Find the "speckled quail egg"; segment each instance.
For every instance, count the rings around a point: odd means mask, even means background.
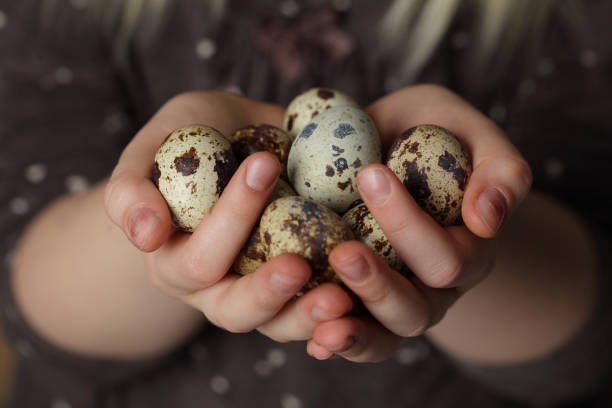
[[[308,261],[312,269],[312,276],[303,289],[310,289],[324,282],[333,282],[340,283],[339,279],[328,262],[328,256],[335,246],[345,241],[352,240],[354,236],[348,224],[338,215],[326,207],[300,196],[278,198],[265,209],[260,221],[260,238],[265,248],[267,259],[271,259],[284,253],[292,253],[300,255]]]
[[[329,108],[336,106],[350,106],[358,108],[359,106],[353,99],[343,92],[334,89],[326,88],[313,88],[295,97],[289,104],[286,110],[283,120],[283,127],[289,134],[292,140],[297,136],[306,125],[318,114]]]
[[[377,129],[367,114],[360,109],[348,106],[339,106],[328,109],[316,116],[302,131],[294,141],[288,158],[288,171],[289,179],[298,194],[330,208],[339,213],[345,212],[351,204],[360,198],[356,181],[356,174],[365,165],[382,162],[381,146]]]
[[[253,229],[249,238],[236,258],[232,267],[234,272],[244,275],[254,272],[258,267],[266,261],[266,254],[260,238],[259,220]],[[266,206],[275,200],[282,197],[295,196],[296,194],[289,184],[278,178],[275,188],[268,199]]]
[[[153,174],[153,180],[170,208],[175,225],[184,231],[193,232],[203,217],[218,200],[223,190],[236,170],[237,166],[237,161],[231,149],[231,144],[219,131],[204,125],[189,125],[174,130],[163,142],[156,153]]]
[[[391,245],[388,239],[371,213],[365,204],[361,204],[348,211],[343,215],[343,219],[348,223],[357,239],[364,243],[375,253],[385,260],[390,267],[398,271],[402,271],[404,267],[403,263],[397,253]]]
[[[403,132],[396,140],[390,149],[386,165],[394,172],[421,207],[443,226],[455,225],[461,222],[461,207],[465,189],[472,171],[471,159],[469,154],[463,145],[455,135],[448,130],[436,125],[419,125]]]
[[[283,130],[271,125],[259,124],[261,125],[249,125],[236,130],[229,138],[234,153],[237,159],[241,162],[248,156],[256,152],[265,151],[272,153],[278,158],[281,165],[281,177],[287,180],[287,173],[286,171],[287,161],[292,140],[287,133]]]

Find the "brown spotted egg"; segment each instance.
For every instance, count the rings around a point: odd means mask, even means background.
[[[235,272],[244,275],[254,272],[258,267],[266,261],[266,254],[265,249],[260,238],[259,220],[253,230],[249,238],[241,250],[234,262],[232,269]],[[278,178],[277,183],[266,204],[267,205],[278,198],[291,196],[295,196],[296,194],[289,184]]]
[[[260,221],[260,239],[265,249],[266,256],[268,260],[284,253],[293,253],[301,256],[309,262],[313,273],[309,281],[303,289],[310,289],[324,282],[340,282],[328,261],[328,256],[335,246],[345,241],[352,240],[354,236],[348,224],[338,215],[326,207],[299,196],[279,198],[266,207]]]
[[[313,88],[295,97],[289,104],[286,110],[283,120],[283,128],[287,131],[290,137],[292,141],[310,121],[318,114],[334,106],[345,106],[359,107],[357,103],[350,97],[346,94],[338,90],[327,88]]]
[[[163,142],[156,153],[153,174],[153,180],[170,208],[175,225],[183,231],[193,232],[203,217],[218,200],[223,190],[236,170],[237,166],[237,161],[231,149],[231,144],[219,131],[204,125],[188,125],[175,130]]]
[[[443,226],[455,225],[461,222],[461,209],[464,192],[472,171],[471,159],[467,151],[457,137],[448,130],[436,125],[419,125],[403,132],[396,140],[390,149],[386,165],[393,171],[421,207]]]
[[[237,130],[231,135],[229,139],[232,144],[233,151],[237,159],[241,162],[248,156],[254,153],[262,151],[270,152],[278,158],[281,165],[281,177],[287,180],[287,173],[286,169],[289,152],[291,145],[291,139],[287,133],[283,130],[271,125],[259,124],[261,125],[252,125],[246,126]]]
[[[376,127],[368,115],[360,109],[349,106],[336,106],[319,114],[307,125],[293,142],[289,156],[287,167],[290,182],[297,193],[342,214],[360,197],[357,187],[356,175],[361,168],[371,163],[380,163],[382,158],[380,141]]]
[[[405,269],[402,261],[397,253],[391,245],[388,239],[371,213],[365,204],[361,204],[348,211],[343,215],[343,219],[349,224],[356,238],[365,244],[375,253],[385,260],[390,267],[398,271]]]

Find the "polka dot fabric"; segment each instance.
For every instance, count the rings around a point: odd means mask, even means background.
[[[235,335],[210,327],[169,356],[137,364],[85,359],[63,352],[46,343],[28,326],[11,296],[9,273],[19,235],[35,215],[56,198],[68,194],[83,194],[108,175],[131,136],[169,97],[191,89],[217,89],[283,104],[307,88],[317,85],[331,86],[346,92],[364,105],[403,86],[388,60],[373,57],[377,46],[370,21],[378,21],[389,2],[362,2],[346,0],[231,1],[228,22],[217,29],[201,22],[206,13],[203,1],[187,0],[170,9],[167,26],[153,46],[134,45],[131,65],[114,64],[111,42],[83,22],[87,0],[60,1],[55,23],[46,28],[40,25],[41,2],[32,0],[0,0],[0,246],[1,263],[0,314],[21,361],[22,374],[14,391],[13,406],[65,408],[216,407],[277,407],[281,408],[451,406],[474,407],[506,407],[521,406],[473,381],[423,338],[408,339],[386,363],[354,364],[338,359],[320,362],[306,356],[304,343],[278,344],[256,333]],[[461,13],[434,57],[418,81],[438,83],[456,90],[501,126],[532,164],[536,187],[560,198],[599,226],[612,228],[609,212],[612,186],[607,177],[612,173],[612,34],[607,20],[612,12],[609,1],[589,1],[587,11],[595,35],[576,36],[561,19],[552,25],[537,56],[524,52],[503,79],[494,83],[470,72],[469,49],[474,40],[469,15]],[[270,38],[288,42],[269,46]],[[311,25],[321,28],[317,34],[307,31]]]

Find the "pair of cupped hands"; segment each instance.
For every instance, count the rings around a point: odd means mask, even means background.
[[[122,228],[129,240],[144,253],[149,279],[160,290],[178,298],[202,312],[210,322],[231,332],[248,332],[255,329],[277,342],[307,340],[307,352],[318,360],[338,356],[357,362],[379,361],[390,357],[405,338],[421,335],[442,319],[450,306],[491,272],[495,257],[495,238],[510,214],[525,197],[531,185],[531,173],[528,164],[499,128],[489,119],[454,93],[436,85],[420,85],[399,90],[376,101],[365,109],[377,126],[385,152],[402,131],[419,124],[437,124],[454,132],[471,154],[474,169],[466,189],[462,209],[463,225],[443,228],[421,209],[394,174],[382,164],[368,165],[358,172],[357,182],[360,195],[407,267],[415,274],[410,279],[393,270],[363,243],[352,241],[339,244],[329,256],[329,262],[345,284],[360,300],[369,313],[353,313],[355,301],[339,285],[326,283],[296,298],[311,273],[308,263],[296,254],[284,254],[268,261],[252,274],[241,276],[228,271],[259,217],[279,175],[280,167],[277,159],[269,153],[255,153],[241,164],[215,205],[191,235],[173,229],[168,207],[151,180],[151,171],[156,150],[167,135],[180,126],[199,123],[214,127],[226,135],[245,125],[266,123],[280,127],[285,108],[222,92],[194,92],[182,94],[168,101],[135,136],[123,152],[105,190],[105,207],[112,221]]]

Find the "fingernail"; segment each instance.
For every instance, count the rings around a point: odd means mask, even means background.
[[[128,235],[130,239],[138,248],[142,249],[145,245],[151,235],[155,230],[159,223],[159,219],[156,214],[152,209],[145,207],[138,209],[131,214],[128,221]]]
[[[296,292],[302,287],[303,283],[300,279],[280,273],[273,273],[270,277],[269,284],[271,289],[275,292],[281,295],[291,294]]]
[[[356,343],[356,339],[354,336],[350,336],[345,342],[342,346],[338,347],[339,348],[330,349],[331,352],[338,353],[342,353],[347,351],[352,348],[355,344]]]
[[[311,311],[311,315],[314,321],[321,322],[330,320],[335,318],[339,316],[337,314],[333,314],[317,306],[314,306]]]
[[[270,164],[270,160],[260,157],[259,158],[251,160],[246,170],[246,182],[249,187],[258,192],[262,192],[268,189],[275,182],[277,177],[276,168]]]
[[[366,261],[361,255],[357,255],[357,256],[350,258],[347,260],[340,263],[336,266],[337,272],[344,276],[354,283],[359,283],[365,281],[369,275],[369,269]]]
[[[481,193],[476,202],[475,207],[480,217],[492,234],[497,233],[501,226],[505,218],[507,210],[506,200],[502,193],[495,188],[490,188]]]
[[[380,168],[370,168],[364,170],[359,173],[358,182],[359,180],[359,192],[367,202],[378,205],[385,203],[391,194],[391,186],[387,176]]]

